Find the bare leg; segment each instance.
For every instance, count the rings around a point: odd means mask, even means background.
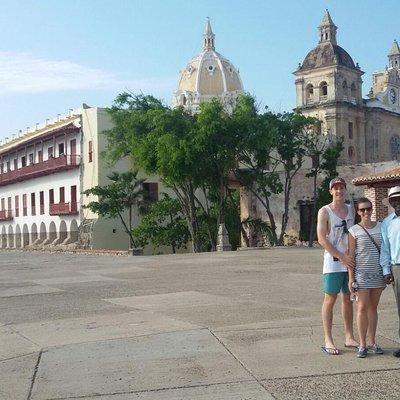
[[[350,293],[342,293],[342,314],[344,323],[345,333],[345,344],[348,346],[358,346],[358,342],[354,339],[353,324],[353,305],[350,299]]]
[[[367,330],[369,325],[368,314],[370,303],[370,289],[360,289],[358,292],[358,300],[357,321],[358,331],[359,335],[360,347],[366,348],[367,346],[366,342]]]
[[[376,344],[376,332],[378,320],[378,316],[377,309],[383,289],[380,288],[369,289],[370,293],[370,297],[368,311],[368,321],[367,342],[369,346]]]
[[[322,308],[322,319],[324,332],[325,344],[326,348],[334,349],[336,348],[332,337],[332,330],[333,312],[333,308],[337,298],[337,294],[331,294],[325,293]]]

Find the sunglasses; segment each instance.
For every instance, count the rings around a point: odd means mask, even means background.
[[[368,212],[372,211],[372,207],[367,207],[365,208],[359,208],[358,211],[363,212],[361,213],[368,211]]]

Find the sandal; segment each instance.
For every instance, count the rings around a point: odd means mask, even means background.
[[[330,348],[325,346],[321,346],[322,351],[326,354],[329,355],[338,355],[340,354],[339,349],[335,348]]]
[[[366,358],[368,353],[368,349],[364,347],[359,347],[359,349],[357,353],[357,357],[360,358]]]
[[[374,354],[380,354],[378,355],[384,354],[384,352],[382,348],[375,343],[376,344],[374,344],[370,346],[368,346],[368,350],[372,352]]]

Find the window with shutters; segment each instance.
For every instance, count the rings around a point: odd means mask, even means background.
[[[15,216],[18,217],[19,215],[19,196],[17,196],[19,195],[15,196]]]
[[[60,187],[59,192],[59,203],[65,203],[65,189],[64,187]]]
[[[36,208],[35,193],[31,193],[31,215],[34,216],[36,215]]]
[[[43,215],[44,213],[44,192],[42,191],[40,191],[40,214]]]
[[[23,216],[27,216],[27,195],[25,194],[23,194]]]
[[[50,189],[49,192],[49,204],[54,204],[54,189]]]

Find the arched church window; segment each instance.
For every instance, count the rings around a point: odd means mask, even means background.
[[[349,122],[348,125],[348,135],[349,139],[353,139],[353,122]]]
[[[395,135],[397,134],[393,135],[392,136],[390,140],[390,149],[392,160],[400,160],[400,139],[399,135]]]
[[[185,106],[187,102],[187,99],[185,95],[182,95],[182,104]]]
[[[352,82],[351,89],[351,96],[352,98],[356,98],[356,85],[353,83]]]
[[[321,82],[319,88],[319,92],[320,96],[327,96],[328,92],[328,86],[326,82]]]
[[[343,96],[347,97],[348,95],[348,89],[347,82],[345,81],[343,81],[342,88],[343,92]]]
[[[306,96],[307,102],[312,102],[313,100],[314,92],[314,88],[312,84],[308,84],[306,87]]]
[[[352,158],[350,159],[354,158],[355,153],[354,148],[353,146],[349,146],[348,150],[348,154],[349,158]]]

